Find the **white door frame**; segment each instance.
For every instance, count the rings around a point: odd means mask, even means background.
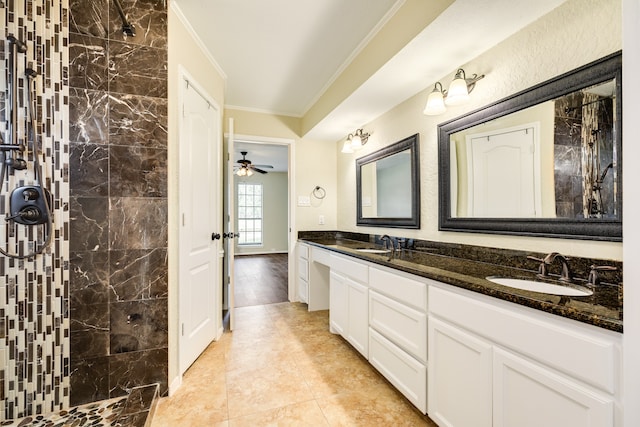
[[[215,226],[217,230],[210,231],[222,233],[222,181],[222,114],[222,110],[218,104],[196,80],[181,66],[179,66],[178,75],[179,75],[178,96],[178,135],[181,135],[183,123],[183,117],[180,110],[184,104],[186,94],[187,86],[185,82],[209,103],[217,112],[218,127],[219,131],[216,137],[217,164],[219,188],[216,195],[216,203],[220,211],[218,217],[218,224]],[[214,340],[218,340],[223,333],[221,295],[222,290],[221,281],[221,274],[217,274],[219,276],[215,292],[214,304],[216,305],[216,315],[214,316],[216,335]],[[178,330],[178,349],[182,344],[183,339],[179,327],[183,324],[180,286],[178,286],[177,298],[178,300],[178,313],[175,326]],[[179,171],[178,178],[178,217],[183,210],[183,201],[180,197],[180,178],[185,171]],[[177,276],[178,282],[183,275],[184,264],[180,256],[180,251],[177,251],[178,261],[177,259],[178,272]],[[224,254],[224,249],[219,249],[216,254],[216,261],[218,264],[218,271],[222,273],[222,262]],[[181,227],[178,225],[178,238],[177,242],[179,247],[181,246],[183,237]],[[179,386],[183,374],[184,374],[180,360],[178,360],[179,374],[180,379],[177,385]],[[178,144],[178,158],[183,155],[180,144]],[[178,350],[177,354],[179,359],[180,352]]]
[[[295,219],[295,165],[295,140],[287,138],[268,137],[233,133],[234,142],[243,142],[255,144],[270,145],[283,145],[288,146],[288,226],[289,233],[288,238],[288,297],[289,301],[297,301],[298,298],[295,285],[294,274],[296,268],[295,261],[295,250],[297,239],[297,231]],[[224,137],[228,139],[229,135],[225,133]],[[233,185],[233,183],[228,183],[228,185]]]

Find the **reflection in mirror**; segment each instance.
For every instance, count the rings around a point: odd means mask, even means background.
[[[419,201],[418,134],[356,160],[357,210],[357,225],[365,225],[411,228],[419,228]]]
[[[440,229],[607,240],[621,241],[622,202],[621,197],[621,53],[616,53],[462,117],[439,125],[440,173],[440,196],[444,203],[440,207]]]
[[[451,189],[452,217],[557,218],[616,218],[619,209],[615,190],[617,154],[615,144],[615,78],[604,83],[589,87],[481,124],[450,135],[451,169],[452,182],[458,182]]]
[[[361,170],[362,200],[362,217],[367,218],[381,218],[386,217],[411,218],[411,193],[407,191],[398,191],[398,189],[406,189],[411,187],[411,171],[410,150],[406,150],[364,165]]]

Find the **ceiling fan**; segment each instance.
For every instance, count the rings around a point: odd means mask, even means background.
[[[241,151],[242,159],[236,161],[240,164],[236,172],[236,175],[241,176],[252,176],[254,171],[263,174],[269,173],[266,171],[259,168],[273,168],[273,165],[253,165],[250,160],[246,159],[247,151]]]

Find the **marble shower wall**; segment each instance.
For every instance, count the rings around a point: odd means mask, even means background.
[[[39,74],[35,79],[35,111],[38,125],[34,132],[43,149],[39,157],[45,187],[51,191],[53,220],[51,244],[41,254],[29,259],[17,260],[0,254],[0,421],[59,410],[69,406],[69,329],[68,294],[69,289],[68,138],[68,1],[22,0],[0,1],[0,22],[4,26],[0,42],[0,130],[7,143],[10,112],[8,92],[9,86],[9,43],[6,38],[10,33],[27,44],[27,51],[16,56],[18,83],[16,94],[21,103],[17,111],[18,139],[29,148],[21,154],[28,163],[28,169],[23,171],[10,170],[0,185],[0,247],[10,253],[28,253],[41,246],[47,232],[45,225],[30,226],[18,225],[3,219],[9,208],[9,195],[16,187],[27,184],[36,184],[33,161],[33,138],[27,138],[27,119],[25,66],[33,69]]]
[[[71,405],[121,396],[131,387],[160,382],[161,393],[166,394],[168,365],[167,270],[167,22],[166,3],[161,0],[122,0],[123,10],[136,30],[136,37],[127,37],[121,32],[122,22],[112,0],[70,0],[69,54],[70,58],[70,154],[71,228],[70,235]]]
[[[586,180],[586,176],[590,175],[589,165],[584,161],[589,152],[588,142],[595,142],[599,153],[600,169],[602,173],[607,165],[614,161],[614,127],[611,120],[614,116],[612,99],[601,99],[597,104],[589,104],[582,92],[578,91],[556,99],[555,104],[554,159],[554,172],[556,207],[556,213],[558,217],[571,218],[581,218],[588,214],[587,204],[584,199],[585,188],[591,188],[591,182]],[[620,215],[615,211],[616,205],[614,179],[614,173],[610,172],[602,185],[602,203],[607,215]],[[588,121],[585,118],[585,109],[593,105],[597,106],[595,117]],[[597,137],[591,136],[591,129],[598,129]]]

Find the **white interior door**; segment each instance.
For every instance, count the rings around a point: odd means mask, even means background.
[[[180,322],[180,369],[182,374],[218,335],[221,321],[220,304],[221,276],[219,255],[221,231],[220,208],[221,179],[220,162],[220,108],[203,95],[204,91],[196,89],[193,82],[186,79],[181,82],[180,163],[180,204],[181,226],[179,242],[180,270],[179,276]]]
[[[527,125],[519,128],[504,129],[486,134],[469,136],[467,142],[469,148],[471,167],[469,190],[469,206],[472,217],[508,217],[512,218],[541,216],[541,200],[538,132],[536,127]]]
[[[235,217],[235,202],[234,159],[234,122],[233,118],[229,118],[228,126],[227,149],[227,196],[225,230],[226,239],[225,240],[225,246],[226,250],[225,263],[227,275],[225,278],[227,282],[227,293],[229,320],[229,329],[234,330],[235,323],[234,312],[235,303],[234,270],[234,264],[235,248],[234,239],[239,235],[234,231]]]

